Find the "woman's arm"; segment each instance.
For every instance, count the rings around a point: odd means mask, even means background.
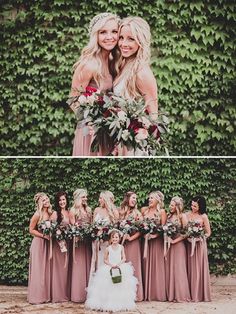
[[[163,208],[161,211],[161,225],[167,224],[166,223],[167,219],[167,215],[165,210]]]
[[[53,211],[52,215],[50,217],[50,221],[55,221],[56,223],[57,219],[57,212],[55,211]]]
[[[156,120],[158,116],[158,98],[157,85],[156,80],[150,67],[149,66],[145,66],[138,72],[137,77],[137,86],[144,98],[147,110],[153,120]]]
[[[210,237],[211,233],[211,229],[208,217],[206,214],[203,214],[202,216],[204,224],[204,226],[205,234],[206,238]]]
[[[36,212],[32,217],[30,221],[29,229],[29,233],[34,236],[41,238],[45,238],[45,239],[49,240],[49,236],[48,235],[44,235],[37,230],[36,227],[39,220],[39,216]]]

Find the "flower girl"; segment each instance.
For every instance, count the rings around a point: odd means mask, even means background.
[[[104,257],[104,265],[99,268],[91,280],[87,289],[87,299],[85,305],[88,308],[96,310],[108,311],[135,310],[135,304],[137,280],[133,273],[133,268],[130,263],[125,263],[125,259],[124,247],[119,244],[120,238],[120,234],[118,230],[115,229],[110,232],[110,245],[106,249]]]

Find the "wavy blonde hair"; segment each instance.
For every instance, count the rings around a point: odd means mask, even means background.
[[[43,216],[43,204],[42,199],[43,197],[47,197],[49,200],[50,203],[50,200],[47,194],[43,192],[39,192],[35,194],[34,199],[35,203],[36,211],[39,215],[39,223],[42,220]],[[48,209],[48,214],[51,215],[52,213],[52,207],[51,202]]]
[[[83,196],[87,196],[87,190],[85,189],[76,189],[73,194],[74,202],[70,210],[74,215],[76,217],[80,217],[81,210],[82,204],[82,198]],[[87,205],[86,208],[86,212],[90,212],[90,209]]]
[[[106,76],[107,72],[106,74],[102,61],[103,60],[102,53],[102,47],[99,46],[98,41],[98,33],[102,28],[108,21],[113,20],[117,21],[118,27],[120,21],[119,17],[111,13],[107,16],[99,18],[96,23],[92,25],[90,32],[90,36],[88,44],[83,48],[81,55],[78,61],[73,65],[73,69],[79,68],[82,74],[83,68],[86,64],[91,62],[94,66],[94,74],[93,78],[100,89],[102,79],[103,80]],[[115,64],[118,57],[118,50],[116,46],[111,52],[109,56],[109,63],[111,71],[115,72],[115,68],[113,64]],[[113,72],[113,77],[115,74]],[[93,17],[96,18],[97,16]],[[103,12],[101,15],[102,16]]]
[[[175,202],[176,208],[177,218],[180,223],[181,221],[182,216],[181,214],[183,211],[183,199],[181,197],[177,196],[174,197],[170,200],[174,202]]]
[[[135,40],[139,46],[137,53],[131,57],[128,61],[120,55],[118,62],[118,66],[119,72],[117,78],[115,79],[114,86],[118,84],[119,82],[124,81],[123,89],[121,91],[120,95],[130,100],[137,100],[144,96],[139,92],[136,81],[137,81],[137,74],[143,65],[150,64],[150,51],[151,35],[150,28],[147,22],[143,19],[139,17],[128,17],[123,19],[119,28],[119,34],[123,26],[129,26],[133,36]]]
[[[112,192],[110,191],[103,191],[100,193],[100,197],[104,200],[106,211],[107,209],[108,215],[109,217],[111,222],[114,223],[115,221],[115,216],[114,212],[116,209],[116,207],[114,203],[114,196]]]

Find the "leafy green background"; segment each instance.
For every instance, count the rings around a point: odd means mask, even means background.
[[[179,195],[185,199],[185,211],[190,209],[189,203],[192,197],[198,193],[206,196],[212,233],[208,243],[210,267],[212,273],[221,274],[236,273],[235,262],[235,230],[236,226],[235,209],[235,198],[236,194],[235,183],[236,168],[234,159],[116,159],[112,158],[94,159],[17,159],[1,159],[0,178],[0,191],[1,195],[0,216],[0,282],[14,283],[26,283],[28,272],[28,253],[32,238],[29,234],[28,229],[30,219],[34,212],[34,204],[33,197],[36,192],[43,191],[48,193],[53,203],[55,193],[61,189],[67,190],[72,201],[73,191],[78,188],[87,188],[89,195],[89,205],[93,208],[98,205],[98,197],[101,190],[108,189],[112,191],[116,198],[116,205],[119,206],[125,192],[132,190],[137,191],[139,208],[145,203],[148,193],[159,188],[165,195],[165,206],[167,210],[172,196]]]
[[[171,120],[169,142],[170,154],[175,155],[235,155],[236,142],[235,137],[235,57],[234,58],[236,29],[235,25],[236,15],[233,1],[223,0],[190,1],[186,0],[158,0],[154,1],[102,0],[95,1],[59,0],[50,1],[8,0],[0,3],[0,53],[1,57],[0,66],[1,77],[0,82],[0,126],[1,130],[0,147],[0,155],[72,155],[72,143],[76,120],[65,104],[69,93],[72,75],[72,66],[78,58],[82,48],[88,40],[88,33],[87,29],[89,22],[94,15],[106,11],[114,12],[123,17],[130,15],[137,15],[145,18],[151,27],[153,39],[152,44],[152,67],[158,83],[160,111],[168,112]]]

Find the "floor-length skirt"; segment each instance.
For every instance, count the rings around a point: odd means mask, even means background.
[[[143,267],[144,289],[144,296],[145,300],[150,301],[167,301],[166,289],[165,274],[165,270],[164,247],[163,238],[157,237],[159,238],[149,240],[148,243],[147,257],[143,261]]]
[[[28,286],[28,302],[32,304],[38,304],[48,302],[50,302],[51,298],[50,279],[50,275],[51,269],[49,251],[49,241],[38,237],[34,237],[31,244],[30,251],[29,273]]]
[[[186,302],[191,300],[188,280],[187,269],[187,260],[186,249],[184,241],[182,241],[171,245],[166,258],[166,281],[167,295],[168,301]]]
[[[187,242],[187,263],[188,277],[191,297],[192,301],[196,302],[207,301],[211,301],[210,282],[209,266],[208,261],[208,256],[206,240],[196,242],[196,244],[193,256],[191,256],[191,249],[192,251],[191,243]]]
[[[141,244],[140,239],[136,239],[132,241],[129,241],[131,242],[126,241],[124,246],[126,258],[126,262],[131,262],[133,267],[134,267],[134,275],[137,279],[138,281],[137,292],[136,301],[141,301],[144,299],[143,290],[142,272],[141,259]]]
[[[62,253],[60,249],[59,245],[57,241],[53,241],[52,256],[52,290],[52,302],[65,302],[69,300],[70,299],[69,274],[69,247],[67,244],[67,252]]]
[[[72,155],[75,156],[96,156],[99,154],[91,151],[92,135],[89,134],[88,127],[84,126],[85,127],[79,127],[77,126],[75,131],[75,135],[73,143],[73,151]]]
[[[74,254],[72,254],[72,260],[71,283],[71,301],[76,302],[85,302],[86,298],[86,288],[88,285],[90,272],[91,260],[91,243],[86,241],[80,241],[78,247],[74,248]]]

